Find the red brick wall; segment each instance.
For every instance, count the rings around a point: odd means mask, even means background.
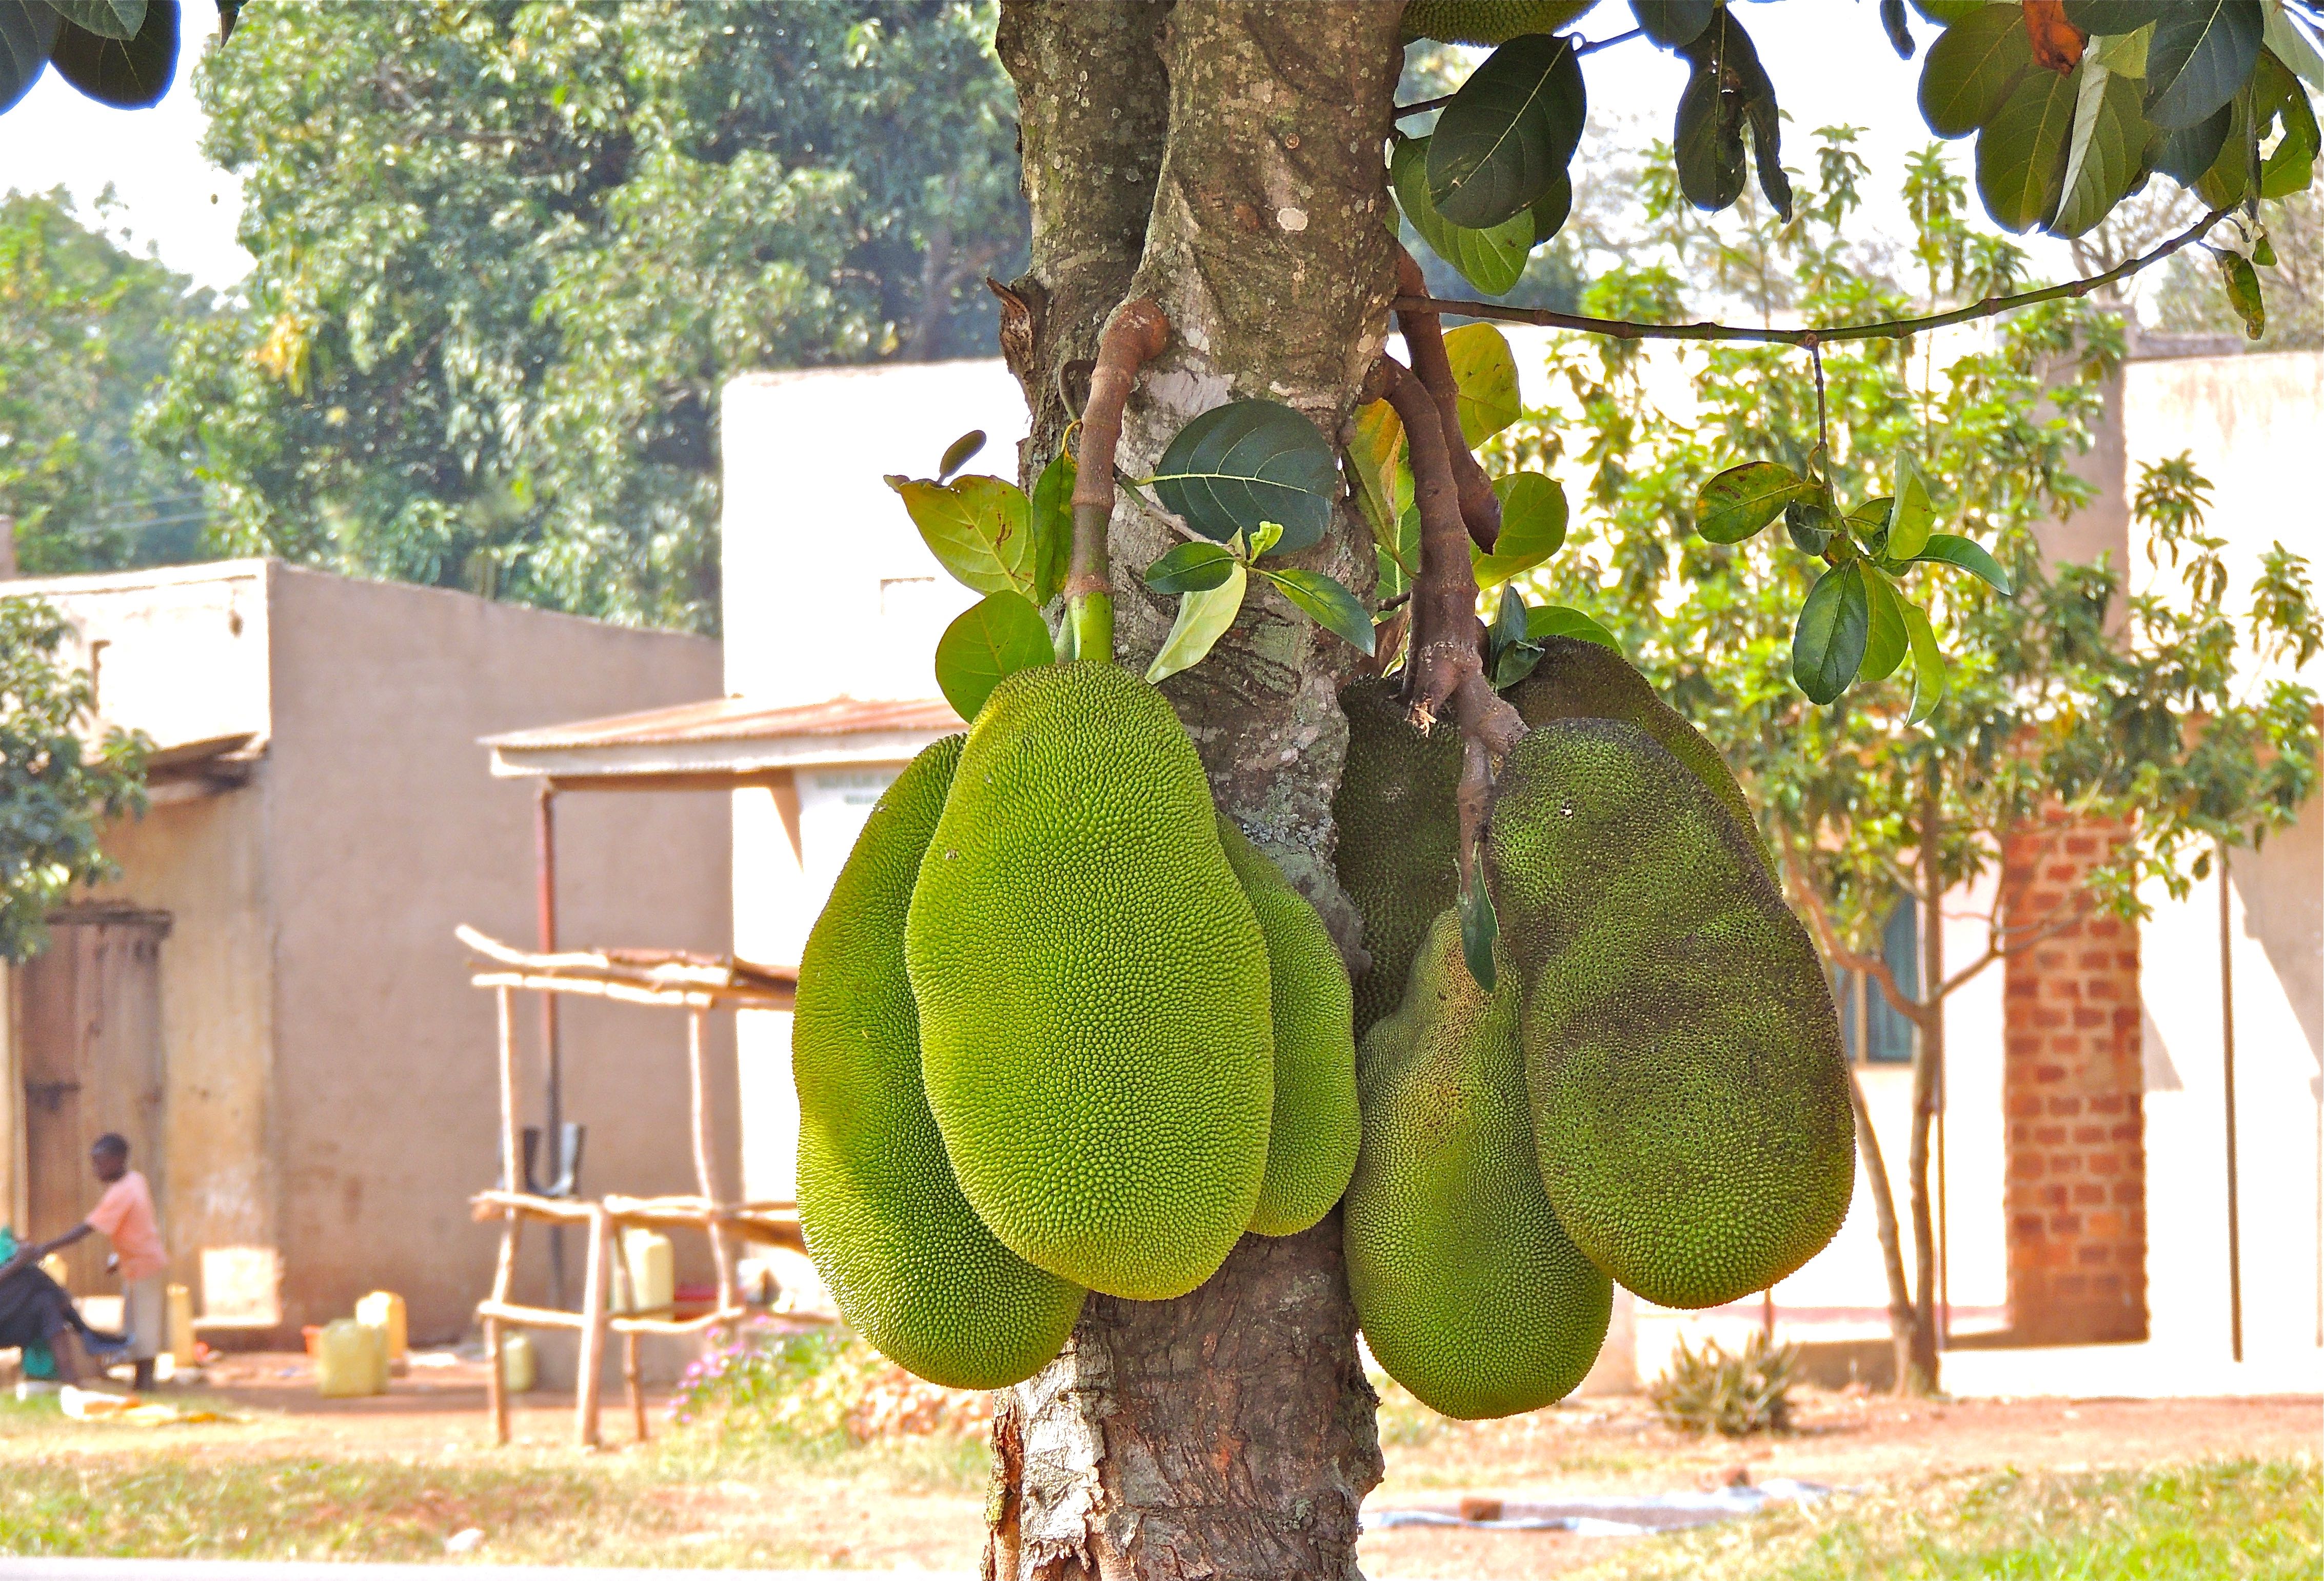
[[[2004,1100],[2006,1121],[2007,1277],[2012,1333],[2023,1344],[2063,1344],[2144,1339],[2147,1332],[2139,947],[2136,927],[2108,916],[2082,920],[2009,957],[2006,964]],[[2087,870],[2118,837],[2054,811],[2040,823],[2021,830],[2006,843],[2002,877],[2006,922],[2012,930],[2034,929],[2072,905]]]

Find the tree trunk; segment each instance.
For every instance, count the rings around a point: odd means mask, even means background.
[[[1941,874],[1941,870],[1938,786],[1932,767],[1923,787],[1920,836],[1920,875],[1923,893],[1922,964],[1923,1016],[1917,1019],[1914,1043],[1912,1123],[1907,1181],[1915,1247],[1914,1318],[1899,1388],[1918,1394],[1938,1390],[1940,1331],[1936,1310],[1937,1255],[1930,1181],[1930,1141],[1932,1126],[1942,1097],[1944,1036],[1942,1005]]]
[[[1055,450],[1106,317],[1125,297],[1151,295],[1170,318],[1171,344],[1144,372],[1123,425],[1120,468],[1141,476],[1189,418],[1231,399],[1262,396],[1296,406],[1335,441],[1385,336],[1394,276],[1381,161],[1400,61],[1397,5],[1323,0],[1010,0],[998,42],[1023,101],[1025,186],[1033,217],[1032,266],[1004,303],[1003,344],[1035,409],[1028,472]],[[1066,1348],[1041,1374],[1005,1394],[996,1421],[988,1574],[995,1578],[1354,1576],[1358,1506],[1381,1474],[1370,1391],[1360,1367],[1335,1214],[1301,1236],[1246,1238],[1203,1288],[1175,1301],[1142,1302],[1093,1296]],[[1351,946],[1351,913],[1332,878],[1330,804],[1347,735],[1334,696],[1357,655],[1256,587],[1234,629],[1206,662],[1165,686],[1199,749],[1221,806],[1273,854]],[[1176,537],[1163,519],[1124,490],[1110,532],[1120,662],[1142,669],[1176,612],[1138,574]],[[1292,563],[1327,571],[1362,591],[1371,581],[1369,534],[1346,508],[1334,534]]]

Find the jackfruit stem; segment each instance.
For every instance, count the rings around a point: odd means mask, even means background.
[[[1065,593],[1068,602],[1065,618],[1075,657],[1108,663],[1113,658],[1113,610],[1108,538],[1117,486],[1115,462],[1124,411],[1140,368],[1167,345],[1170,331],[1167,317],[1149,297],[1125,301],[1111,317],[1102,337],[1082,420],[1073,503],[1073,539]]]
[[[1493,551],[1501,524],[1501,506],[1489,478],[1471,453],[1458,420],[1459,389],[1443,340],[1441,318],[1437,313],[1416,308],[1398,311],[1398,325],[1404,335],[1414,373],[1436,403],[1462,513],[1469,535],[1484,553]],[[1398,290],[1403,299],[1425,299],[1428,294],[1425,274],[1409,252],[1397,246]]]

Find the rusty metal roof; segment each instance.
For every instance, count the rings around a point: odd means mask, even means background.
[[[955,712],[942,699],[879,700],[841,696],[802,704],[773,705],[748,698],[732,697],[497,734],[481,740],[493,752],[495,776],[547,776],[560,781],[680,781],[706,788],[716,777],[750,778],[797,768],[903,762],[936,737],[966,728]]]

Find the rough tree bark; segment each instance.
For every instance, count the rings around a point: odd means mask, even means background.
[[[1188,418],[1230,399],[1262,396],[1292,404],[1336,437],[1384,341],[1395,277],[1381,159],[1399,66],[1398,5],[1370,0],[1007,0],[998,43],[1019,90],[1033,235],[1030,272],[1004,290],[1003,344],[1035,409],[1027,476],[1057,447],[1107,317],[1126,297],[1150,295],[1168,315],[1173,336],[1133,394],[1122,432],[1120,466],[1141,474]],[[1370,1392],[1359,1364],[1335,1214],[1305,1236],[1245,1238],[1204,1287],[1176,1301],[1139,1302],[1093,1296],[1058,1360],[1004,1397],[996,1421],[988,1574],[1000,1578],[1354,1576],[1358,1505],[1381,1473]],[[1256,587],[1234,629],[1206,662],[1165,685],[1197,746],[1221,805],[1277,859],[1352,950],[1352,915],[1332,878],[1330,803],[1346,742],[1335,692],[1360,656]],[[1176,537],[1167,521],[1124,490],[1110,532],[1120,662],[1142,668],[1175,611],[1137,576]],[[1332,536],[1296,559],[1363,590],[1372,580],[1368,536],[1351,508]]]

